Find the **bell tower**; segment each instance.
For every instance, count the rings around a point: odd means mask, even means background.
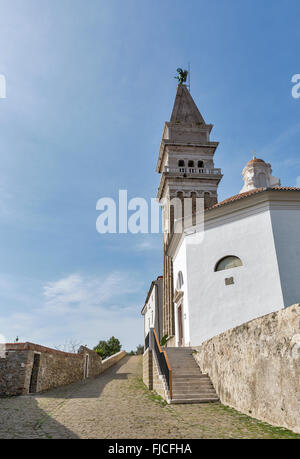
[[[218,202],[217,193],[218,185],[222,177],[221,169],[214,168],[214,155],[219,143],[210,141],[210,134],[214,125],[206,124],[193,99],[186,85],[180,83],[177,88],[177,92],[170,121],[165,123],[161,142],[156,170],[161,176],[157,197],[162,206],[163,221],[163,334],[174,338],[175,330],[173,299],[173,278],[172,259],[166,255],[166,249],[171,235],[174,222],[174,213],[173,206],[170,206],[170,200],[177,197],[181,198],[191,198],[195,197],[204,199],[204,207],[209,208]],[[175,346],[175,339],[170,339],[168,345]]]

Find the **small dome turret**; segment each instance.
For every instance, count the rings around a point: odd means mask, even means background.
[[[243,193],[254,189],[261,188],[273,187],[281,185],[280,179],[272,176],[272,169],[270,164],[261,159],[257,158],[254,156],[252,160],[249,161],[243,170],[242,174],[244,181],[244,185],[240,193]]]

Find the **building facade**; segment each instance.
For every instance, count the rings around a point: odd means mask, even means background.
[[[144,338],[147,336],[151,328],[155,328],[159,341],[162,339],[163,335],[163,277],[159,276],[156,280],[152,282],[146,298],[146,300],[141,312],[144,317]]]
[[[195,346],[212,337],[248,321],[298,302],[300,297],[299,269],[298,265],[300,241],[298,229],[300,221],[300,190],[296,188],[280,187],[280,180],[272,175],[271,165],[255,157],[248,162],[242,173],[244,185],[240,193],[218,204],[218,186],[222,178],[221,169],[215,168],[214,156],[218,143],[210,141],[211,125],[205,122],[185,85],[178,85],[174,106],[170,122],[165,123],[157,166],[161,179],[157,197],[163,208],[163,252],[164,266],[163,289],[163,334],[169,336],[168,346]],[[180,232],[173,231],[179,221],[174,200],[182,202],[184,198],[192,198],[192,215],[197,212],[193,199],[201,198],[204,203],[203,226],[199,230],[182,212],[180,216],[185,222],[184,230]]]

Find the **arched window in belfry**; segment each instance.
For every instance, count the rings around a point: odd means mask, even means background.
[[[214,271],[216,271],[214,272],[225,270],[234,268],[238,267],[243,266],[243,264],[240,258],[236,256],[227,256],[225,257],[224,257],[216,263]]]
[[[204,162],[202,161],[198,161],[198,168],[204,168]]]
[[[183,160],[179,160],[178,163],[178,167],[185,167],[185,161]]]
[[[193,168],[194,166],[194,161],[190,160],[188,162],[188,167],[189,167]]]

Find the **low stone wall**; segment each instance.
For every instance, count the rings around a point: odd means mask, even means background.
[[[205,342],[196,348],[198,352],[194,355],[202,371],[209,375],[222,403],[230,406],[244,413],[277,426],[283,426],[300,434],[300,304],[298,304],[251,321],[233,329],[227,331]]]
[[[28,351],[11,352],[8,351],[1,353],[0,362],[0,395],[20,395],[24,393],[24,388],[25,384],[29,384],[27,373]]]
[[[104,371],[106,370],[118,362],[123,358],[126,356],[126,351],[121,351],[118,353],[114,354],[114,355],[107,358],[102,361],[102,371]]]
[[[41,352],[40,365],[37,377],[37,385],[36,392],[43,392],[53,388],[69,384],[83,379],[84,371],[84,361],[81,355],[77,354],[66,355],[47,352]],[[34,353],[32,350],[29,355],[31,364],[28,369],[29,377],[31,376]]]
[[[30,391],[30,382],[34,373],[36,379],[34,392],[43,392],[49,389],[69,384],[83,379],[87,377],[91,378],[99,375],[108,368],[115,364],[127,354],[124,350],[102,361],[101,357],[95,352],[87,348],[82,346],[79,350],[77,354],[67,353],[31,343],[14,343],[5,345],[5,350],[1,352],[0,359],[0,395],[15,395],[28,394]],[[39,364],[35,367],[34,362],[35,356],[38,356]],[[86,363],[88,371],[86,373]]]

